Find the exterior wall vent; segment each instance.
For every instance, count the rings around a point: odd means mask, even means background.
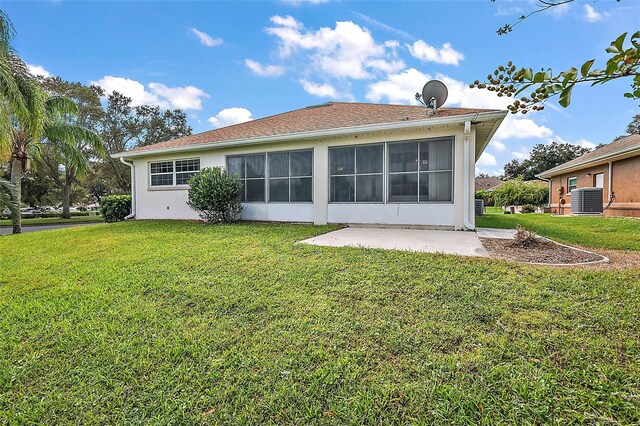
[[[572,214],[588,214],[603,213],[603,192],[602,188],[594,188],[590,187],[588,188],[576,188],[571,191],[571,210]]]

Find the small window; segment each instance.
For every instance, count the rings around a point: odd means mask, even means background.
[[[329,148],[330,174],[330,202],[373,202],[377,203],[383,201],[383,182],[384,148],[384,144]]]
[[[594,175],[594,187],[599,188],[604,188],[604,175],[603,173],[599,173]]]
[[[200,170],[200,159],[190,159],[186,160],[176,160],[157,162],[152,162],[149,169],[150,175],[150,187],[162,187],[182,185],[187,185],[190,178]]]
[[[569,195],[572,191],[572,190],[577,188],[577,177],[569,177],[567,181],[567,188],[568,188],[567,192]]]

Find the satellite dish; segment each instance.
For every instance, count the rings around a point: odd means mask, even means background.
[[[445,84],[438,80],[432,80],[427,82],[424,86],[422,90],[422,97],[423,101],[427,107],[432,108],[433,114],[437,114],[437,109],[441,107],[445,102],[447,98],[448,94],[448,90]]]

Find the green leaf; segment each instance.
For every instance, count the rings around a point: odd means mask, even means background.
[[[566,108],[570,103],[571,99],[571,93],[574,86],[573,84],[564,89],[560,94],[559,104],[564,107]]]
[[[547,77],[546,73],[542,72],[537,72],[533,78],[533,82],[536,83],[541,83],[545,81],[545,77]]]
[[[589,60],[584,63],[581,68],[581,75],[586,78],[595,60],[593,59],[591,60]]]
[[[525,80],[531,81],[533,77],[532,78],[533,72],[531,68],[526,68],[528,69],[524,69],[524,73],[523,76]]]
[[[625,40],[627,34],[626,32],[622,34],[611,44],[614,46],[618,49],[618,53],[619,52],[623,50],[624,39]]]

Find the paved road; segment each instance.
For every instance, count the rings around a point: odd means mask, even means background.
[[[101,222],[89,222],[87,223],[72,223],[58,224],[46,225],[24,226],[22,228],[22,232],[25,233],[42,231],[73,227],[91,225],[93,225]],[[0,229],[0,235],[8,235],[12,234],[12,227],[8,226],[2,226]]]

